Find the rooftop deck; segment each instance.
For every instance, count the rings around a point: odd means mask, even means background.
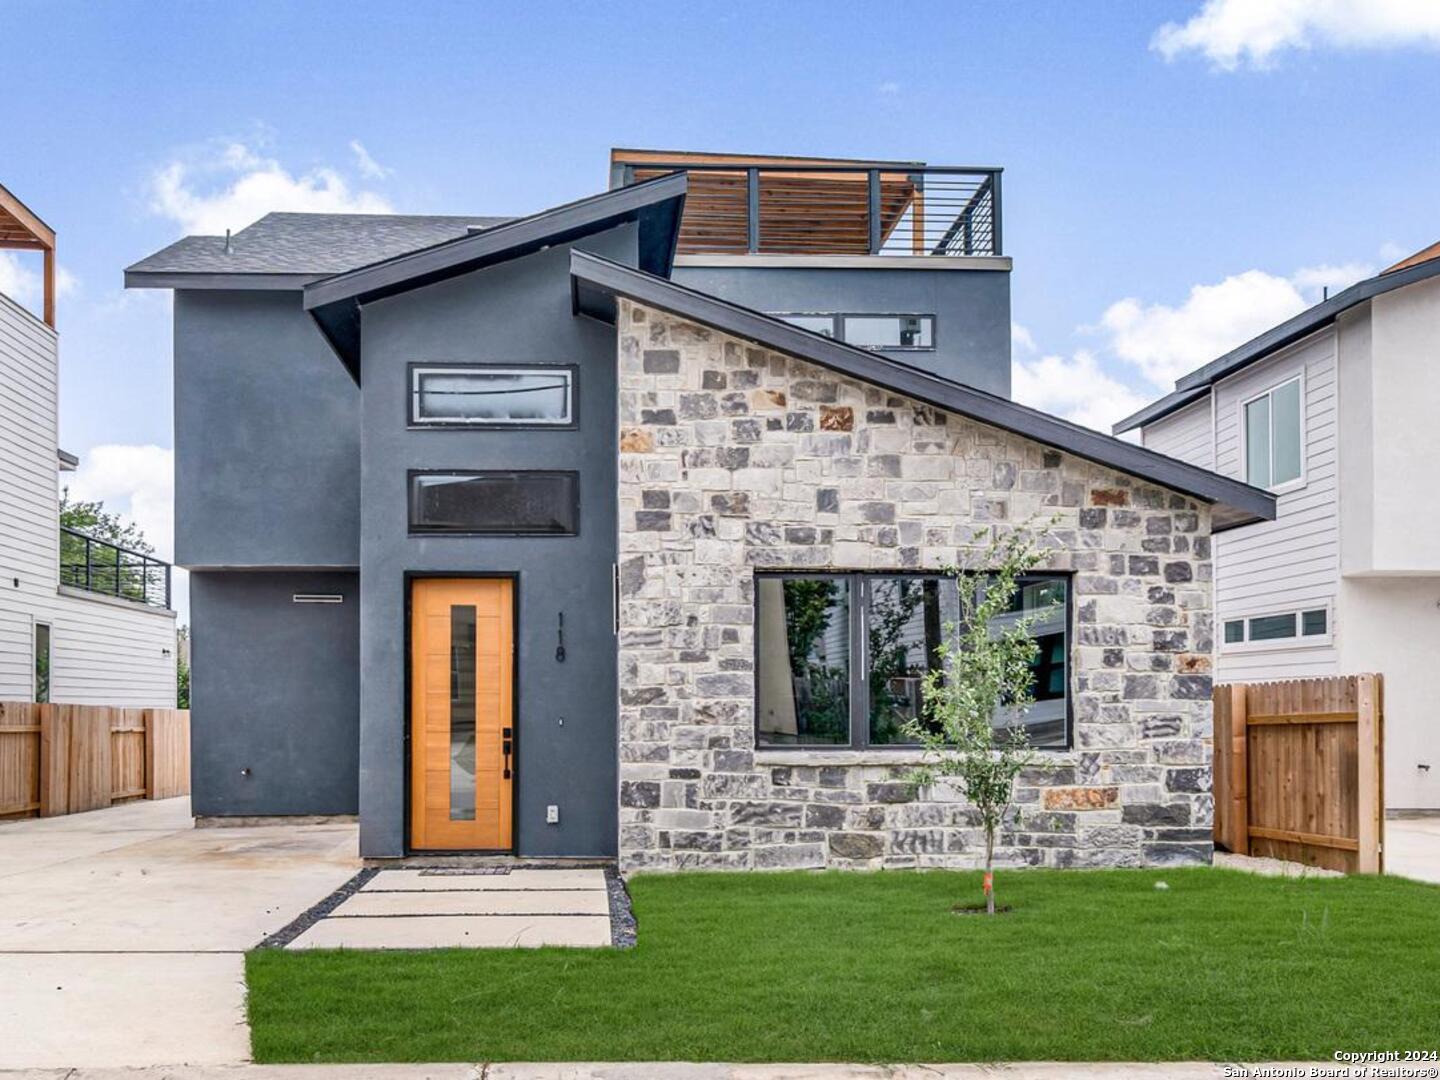
[[[1003,255],[1001,228],[1001,168],[933,165],[918,162],[776,157],[617,149],[611,156],[611,187],[620,187],[675,172],[688,172],[689,183],[677,254],[784,254],[832,256],[896,255],[945,257]]]
[[[33,251],[41,254],[43,261],[43,301],[42,316],[45,323],[53,329],[55,325],[56,269],[55,252],[56,234],[44,221],[4,187],[0,184],[0,249]]]

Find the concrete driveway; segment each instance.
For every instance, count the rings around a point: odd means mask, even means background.
[[[333,891],[359,869],[354,825],[276,826],[195,830],[187,799],[132,803],[77,815],[0,824],[0,1054],[0,1068],[222,1064],[248,1060],[249,1038],[244,1015],[243,953]]]

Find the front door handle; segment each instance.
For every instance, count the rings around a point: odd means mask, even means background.
[[[503,740],[502,745],[502,750],[504,757],[503,779],[511,779],[511,767],[510,760],[512,749],[512,744],[509,738]]]

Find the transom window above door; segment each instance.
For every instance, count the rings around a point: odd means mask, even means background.
[[[1273,489],[1296,485],[1303,481],[1303,450],[1302,379],[1298,376],[1246,401],[1242,407],[1243,440],[1247,482],[1257,487]]]
[[[577,373],[574,366],[517,365],[497,366],[459,365],[410,366],[409,422],[412,426],[515,427],[539,427],[562,428],[575,426],[574,391]]]

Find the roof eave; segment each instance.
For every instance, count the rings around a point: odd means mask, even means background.
[[[1258,336],[1176,381],[1176,391],[1184,391],[1208,385],[1325,326],[1346,310],[1382,294],[1440,275],[1440,258],[1401,270],[1386,272],[1357,283]]]
[[[608,310],[603,295],[617,296],[643,303],[907,396],[1006,430],[1224,508],[1225,527],[1275,518],[1274,495],[1215,473],[1053,417],[1002,398],[900,364],[882,356],[795,327],[790,324],[589,253],[571,251],[572,294],[577,312],[604,318]]]
[[[1163,397],[1112,425],[1112,434],[1117,436],[1160,419],[1184,408],[1208,396],[1210,387],[1206,386],[1183,392],[1176,391]]]
[[[556,244],[571,242],[629,221],[641,221],[639,261],[666,274],[672,269],[687,184],[686,175],[676,174],[607,192],[372,265],[315,281],[303,287],[303,305],[356,384],[360,382],[360,305],[527,255]]]
[[[124,286],[128,289],[225,290],[300,291],[308,284],[323,279],[326,275],[322,273],[292,273],[165,271],[138,270],[132,268],[124,271]]]

